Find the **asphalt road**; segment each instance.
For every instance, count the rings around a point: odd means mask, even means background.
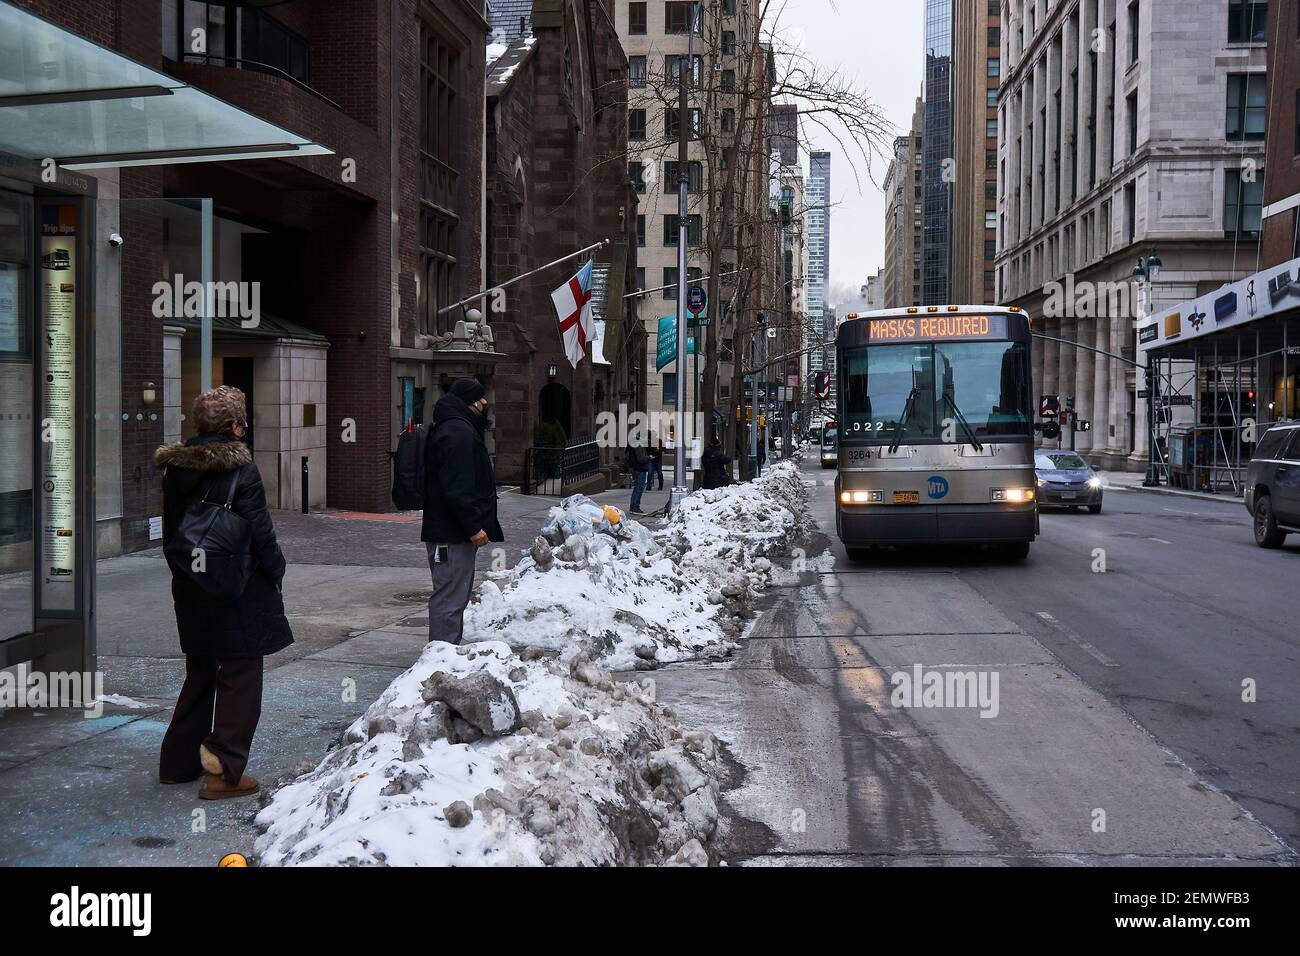
[[[1300,838],[1300,670],[1294,584],[1300,581],[1300,546],[1269,553],[1255,548],[1242,506],[1113,489],[1102,514],[1044,513],[1041,536],[1024,565],[952,549],[881,553],[866,565],[849,563],[834,535],[833,472],[804,468],[816,517],[832,553],[803,574],[800,586],[774,591],[739,653],[729,662],[659,672],[659,695],[688,719],[715,728],[737,758],[736,787],[728,794],[724,854],[737,863],[892,863],[991,864],[1230,863],[1293,864]],[[893,694],[899,676],[916,668],[998,678],[997,708],[900,706]],[[1256,702],[1241,699],[1246,679],[1255,681]]]

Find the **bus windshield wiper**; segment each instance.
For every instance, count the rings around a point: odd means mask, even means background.
[[[915,400],[919,393],[919,386],[914,385],[910,391],[899,419],[894,424],[891,444],[888,449],[891,455],[898,450],[900,442],[900,429],[904,429],[908,422],[914,407]]]
[[[958,407],[950,392],[944,391],[942,395],[942,399],[952,410],[958,422],[964,429],[969,439],[970,444],[978,451],[983,451],[983,446],[978,440],[975,433]]]

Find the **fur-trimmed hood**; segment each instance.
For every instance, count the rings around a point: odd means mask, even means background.
[[[252,462],[251,452],[244,442],[224,436],[202,436],[184,443],[178,442],[159,446],[154,455],[155,464],[160,467],[184,468],[201,471],[229,472]]]

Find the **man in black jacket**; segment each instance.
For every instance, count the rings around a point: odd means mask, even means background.
[[[702,457],[702,488],[709,489],[724,487],[730,484],[729,466],[732,460],[722,449],[719,438],[714,436]]]
[[[421,539],[426,545],[434,589],[429,600],[429,641],[442,640],[456,645],[461,642],[464,612],[472,590],[477,548],[505,539],[497,517],[496,481],[483,436],[486,425],[486,389],[473,378],[456,379],[448,393],[438,400],[433,413],[434,423],[426,445],[425,470],[426,487]]]

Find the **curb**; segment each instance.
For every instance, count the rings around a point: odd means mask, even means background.
[[[1210,494],[1169,488],[1164,486],[1148,487],[1139,485],[1107,484],[1103,486],[1106,491],[1115,490],[1154,494],[1202,500],[1221,503],[1244,505],[1242,497]]]

